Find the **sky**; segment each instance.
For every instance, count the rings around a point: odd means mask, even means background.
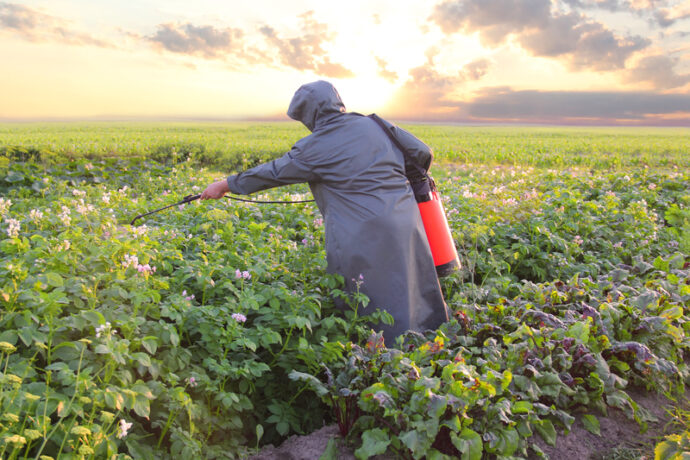
[[[690,0],[350,0],[343,2],[316,0],[184,0],[143,0],[128,2],[109,0],[0,0],[0,121],[48,120],[131,119],[283,120],[292,95],[300,85],[316,80],[328,80],[337,88],[349,112],[376,113],[392,120],[452,123],[537,123],[558,124],[690,126]]]

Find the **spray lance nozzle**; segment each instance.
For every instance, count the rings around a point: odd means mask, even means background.
[[[175,204],[185,204],[198,199],[202,196],[200,195],[202,194],[192,195],[191,194],[184,197],[181,202]]]
[[[135,221],[143,217],[156,213],[174,206],[182,205],[196,200],[200,198],[202,194],[192,195],[191,194],[186,196],[180,201],[158,209],[136,216],[130,223],[130,225],[134,225]]]
[[[270,201],[258,200],[244,199],[237,197],[226,195],[226,198],[237,201],[242,202],[264,204],[293,204],[314,202],[315,200],[311,199],[303,200],[268,200]],[[156,213],[174,206],[182,205],[197,200],[201,198],[201,193],[196,195],[188,195],[178,202],[147,213],[136,216],[130,223],[130,225],[134,225],[135,221],[140,218]]]

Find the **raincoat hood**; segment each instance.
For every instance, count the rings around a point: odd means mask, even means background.
[[[335,87],[326,81],[315,81],[301,86],[295,93],[291,102],[287,113],[290,118],[301,122],[312,132],[317,128],[331,120],[334,117],[346,111],[345,107]]]

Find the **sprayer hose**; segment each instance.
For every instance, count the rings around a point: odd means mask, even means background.
[[[257,200],[245,199],[229,195],[225,195],[225,197],[232,200],[251,203],[268,204],[284,204],[305,203],[314,202],[314,199],[306,200],[285,200],[267,201]]]

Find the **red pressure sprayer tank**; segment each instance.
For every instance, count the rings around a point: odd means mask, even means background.
[[[460,263],[458,255],[447,220],[446,215],[438,192],[434,187],[430,193],[420,195],[415,193],[415,196],[430,246],[437,274],[440,277],[447,276],[460,267]]]
[[[432,254],[438,277],[445,277],[460,266],[459,259],[440,198],[434,182],[428,172],[429,163],[425,166],[417,164],[410,153],[392,133],[382,119],[375,114],[370,114],[369,118],[376,122],[393,144],[402,152],[405,159],[405,171],[416,199]]]

